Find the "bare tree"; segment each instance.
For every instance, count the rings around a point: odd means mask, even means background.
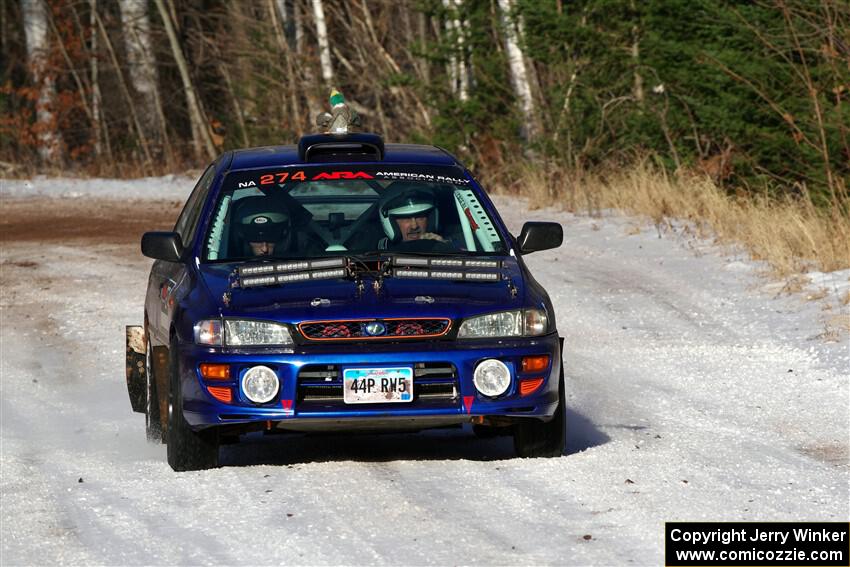
[[[630,6],[631,10],[634,15],[634,23],[631,30],[631,42],[630,55],[632,59],[634,80],[633,93],[634,98],[640,106],[644,106],[645,97],[644,93],[643,78],[640,71],[640,36],[641,32],[640,25],[640,18],[637,12],[637,6],[635,0],[630,0]]]
[[[456,42],[452,49],[449,61],[449,74],[452,90],[458,97],[462,102],[468,100],[469,78],[464,56],[464,29],[461,23],[460,14],[461,0],[443,0],[443,5],[447,12],[447,17],[445,23],[446,30],[450,38]]]
[[[133,126],[136,132],[138,141],[143,153],[143,162],[146,167],[152,165],[152,158],[149,145],[138,115],[135,102],[129,91],[127,84],[120,67],[118,58],[108,34],[102,20],[96,11],[94,17],[117,76],[120,89],[129,110]]]
[[[42,0],[22,0],[22,11],[28,59],[34,85],[40,90],[36,106],[38,150],[41,158],[44,162],[54,162],[61,158],[61,136],[56,127],[53,109],[56,93],[53,77],[47,71],[48,31],[48,20],[47,7]]]
[[[125,44],[129,66],[129,77],[135,91],[140,97],[141,118],[148,137],[158,135],[166,149],[167,156],[171,154],[165,118],[158,88],[158,80],[153,51],[147,0],[120,0],[119,4]]]
[[[180,44],[169,13],[164,4],[163,0],[154,0],[163,21],[169,40],[172,52],[177,65],[184,86],[192,131],[193,145],[195,153],[197,159],[202,159],[205,150],[208,159],[214,159],[216,152],[208,125],[205,119],[201,103],[191,79],[187,63],[181,49]]]
[[[286,72],[288,77],[292,77],[296,76],[290,44],[287,35],[287,27],[288,17],[285,0],[276,0],[277,8],[272,4],[272,0],[269,0],[269,12],[278,42],[281,57],[284,61]],[[295,87],[295,81],[288,81],[287,90],[289,94],[290,115],[296,132],[299,136],[303,134],[301,115],[301,106],[299,100],[297,89]],[[279,21],[277,14],[281,17]]]
[[[523,126],[522,137],[529,141],[536,138],[538,131],[536,124],[536,112],[535,103],[533,98],[524,56],[518,42],[518,33],[512,19],[513,7],[512,0],[498,0],[501,20],[504,28],[506,50],[510,69],[511,79],[515,94],[519,100],[523,117]]]
[[[101,116],[101,103],[102,99],[99,84],[99,75],[97,31],[97,0],[90,0],[89,4],[90,14],[89,30],[91,39],[90,54],[91,105],[91,117],[94,133],[94,147],[95,155],[99,157],[102,152],[103,128]],[[109,151],[110,157],[111,162],[111,151]]]
[[[332,86],[334,75],[330,55],[330,49],[323,5],[322,0],[312,0],[319,50],[322,74],[323,81],[326,87]]]

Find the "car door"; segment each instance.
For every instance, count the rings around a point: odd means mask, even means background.
[[[159,259],[153,264],[148,290],[148,321],[154,331],[154,342],[159,345],[166,345],[169,340],[169,332],[174,310],[174,291],[186,275],[186,265],[185,260],[181,262],[167,262]],[[178,218],[173,231],[179,235],[185,247],[190,248],[193,244],[203,207],[215,176],[215,165],[210,165],[201,177],[192,192]]]

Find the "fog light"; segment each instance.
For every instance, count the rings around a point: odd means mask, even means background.
[[[498,396],[506,392],[510,385],[511,376],[508,367],[501,361],[494,359],[488,359],[479,363],[474,372],[473,378],[473,382],[477,390],[481,393],[487,396],[492,397]]]
[[[242,381],[242,391],[249,400],[255,403],[265,403],[270,401],[275,398],[279,390],[279,380],[275,372],[271,369],[265,366],[256,366],[249,369],[245,374]]]

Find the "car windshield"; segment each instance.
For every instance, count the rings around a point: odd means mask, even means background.
[[[507,247],[468,180],[455,168],[390,168],[373,166],[353,169],[328,168],[282,168],[231,172],[225,178],[205,240],[203,261],[210,262],[270,258],[303,258],[348,255],[356,256],[386,253],[481,255],[505,254]]]

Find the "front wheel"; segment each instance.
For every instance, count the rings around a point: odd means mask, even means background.
[[[179,364],[176,339],[172,339],[169,351],[169,365],[170,373],[168,403],[167,456],[168,462],[174,471],[184,471],[203,470],[218,467],[219,444],[218,430],[212,429],[196,432],[189,425],[183,416],[182,391],[180,384]]]
[[[558,406],[554,415],[550,421],[544,422],[533,419],[525,419],[514,426],[514,448],[518,457],[558,457],[564,454],[566,437],[566,427],[565,389],[563,371],[563,366],[560,374]]]

